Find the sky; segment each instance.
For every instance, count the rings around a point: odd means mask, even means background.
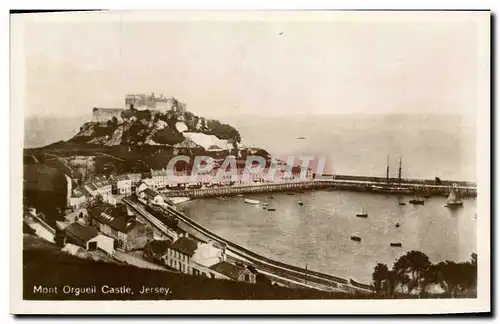
[[[124,108],[124,95],[129,92],[153,92],[175,97],[186,103],[188,110],[205,117],[243,114],[269,116],[316,114],[389,114],[393,113],[454,114],[469,114],[478,108],[479,88],[485,77],[480,68],[482,56],[479,50],[481,36],[478,17],[467,13],[453,14],[453,20],[425,13],[406,19],[394,19],[373,12],[358,15],[356,19],[296,19],[292,16],[282,16],[278,19],[259,19],[259,14],[241,19],[183,19],[181,14],[167,19],[157,14],[151,19],[143,15],[141,19],[121,14],[111,16],[101,15],[96,19],[75,13],[50,19],[25,19],[22,24],[25,68],[25,116],[59,115],[70,116],[90,114],[92,107]]]

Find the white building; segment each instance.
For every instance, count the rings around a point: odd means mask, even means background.
[[[82,208],[86,204],[87,200],[87,198],[84,192],[81,188],[76,188],[78,189],[74,189],[72,193],[70,193],[70,196],[68,202],[68,206],[74,210]]]
[[[84,187],[89,194],[93,197],[100,195],[104,196],[105,195],[111,195],[112,193],[112,186],[110,181],[106,180],[95,180],[93,181],[88,183],[84,185]]]
[[[128,175],[121,175],[116,177],[116,182],[118,194],[125,195],[130,195],[132,191],[132,181]]]
[[[146,189],[142,191],[139,193],[139,197],[146,200],[151,203],[159,205],[161,205],[165,204],[165,201],[162,195],[153,190],[149,188],[146,188]]]
[[[165,188],[168,182],[168,179],[167,172],[164,168],[160,170],[151,170],[151,176],[152,182],[150,182],[153,189],[160,189]]]

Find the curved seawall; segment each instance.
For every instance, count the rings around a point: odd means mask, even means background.
[[[205,228],[201,225],[171,207],[168,206],[163,208],[169,213],[177,217],[183,222],[202,234],[202,235],[218,242],[226,245],[226,249],[236,256],[248,261],[258,269],[292,279],[306,282],[310,285],[315,285],[319,289],[326,290],[335,289],[371,291],[370,286],[365,284],[357,283],[357,285],[353,285],[350,280],[343,278],[302,268],[277,261],[267,258],[249,250],[235,243],[221,237]]]

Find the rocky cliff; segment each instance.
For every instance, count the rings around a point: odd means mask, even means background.
[[[152,110],[138,110],[133,109],[123,111],[120,119],[114,118],[105,122],[91,121],[81,126],[79,132],[68,142],[83,144],[97,144],[107,147],[124,145],[135,146],[149,145],[153,146],[180,147],[192,148],[198,146],[204,147],[203,143],[198,143],[185,134],[204,134],[205,143],[210,138],[216,141],[214,145],[221,149],[237,148],[242,139],[239,133],[234,127],[218,121],[197,116],[189,112],[180,112],[170,111],[163,113]],[[225,144],[229,147],[219,147]],[[195,138],[200,139],[200,135]]]

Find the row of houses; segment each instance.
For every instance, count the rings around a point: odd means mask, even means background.
[[[209,172],[200,172],[193,176],[190,171],[176,172],[173,175],[164,169],[158,170],[151,170],[151,178],[143,179],[146,184],[152,188],[157,190],[182,185],[213,184],[227,185],[231,183],[248,184],[258,182],[279,182],[295,180],[301,176],[300,170],[295,170],[291,173],[287,173],[281,170],[273,172],[266,168],[254,173],[249,173],[243,168],[239,168],[233,172],[219,172],[219,167],[215,167]],[[305,180],[313,180],[313,170],[308,170],[305,175]]]
[[[171,240],[155,240],[152,229],[135,217],[134,213],[126,206],[122,204],[115,206],[103,203],[88,208],[88,216],[86,225],[79,221],[71,224],[64,229],[65,235],[64,244],[71,243],[90,251],[100,249],[112,254],[115,249],[127,252],[142,249],[144,254],[144,259],[158,263],[186,274],[197,276],[204,276],[209,278],[233,280],[251,283],[256,283],[260,274],[252,267],[231,263],[226,260],[226,249],[224,245],[216,242],[205,243],[194,237],[190,237],[188,233],[179,233]],[[142,182],[138,186],[136,191],[140,199],[144,200],[147,204],[160,205],[165,203],[161,195]]]
[[[116,199],[113,194],[128,196],[134,192],[137,185],[142,181],[142,174],[125,174],[106,179],[102,178],[98,178],[72,190],[68,196],[67,206],[75,210],[85,207],[88,203],[94,200],[99,196],[105,202],[112,205],[116,205]]]
[[[257,283],[257,272],[254,268],[235,264],[226,261],[225,252],[225,247],[219,246],[214,242],[205,243],[193,238],[189,238],[188,233],[174,241],[160,240],[151,241],[144,247],[144,258],[164,265],[177,270],[183,273],[196,276],[204,276],[209,278],[234,280],[251,283]]]
[[[152,190],[163,190],[180,186],[187,186],[204,184],[207,185],[225,185],[233,183],[237,183],[242,184],[260,182],[279,182],[295,180],[300,176],[300,169],[293,169],[291,175],[281,171],[271,174],[268,168],[256,173],[246,173],[243,168],[239,168],[233,173],[227,173],[218,177],[219,168],[215,167],[211,172],[201,173],[193,177],[189,170],[184,172],[176,172],[174,177],[166,169],[156,170],[151,170],[150,177],[143,178],[141,174],[137,173],[132,173],[115,176],[108,179],[98,178],[83,185],[73,190],[68,198],[68,207],[75,209],[79,209],[85,206],[85,204],[99,196],[106,202],[110,204],[117,204],[113,194],[128,196],[134,193],[138,193],[138,189],[141,184],[144,184]],[[306,175],[307,179],[313,179],[313,174],[310,169]]]

